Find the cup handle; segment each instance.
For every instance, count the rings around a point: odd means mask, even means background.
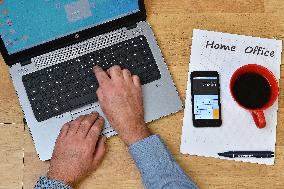
[[[263,111],[252,111],[251,113],[253,117],[255,123],[258,128],[261,129],[266,127],[266,121],[265,116]]]

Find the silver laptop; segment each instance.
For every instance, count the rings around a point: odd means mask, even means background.
[[[145,111],[145,121],[148,122],[176,112],[182,109],[182,104],[179,97],[151,28],[146,21],[146,13],[143,0],[106,0],[102,1],[86,0],[36,1],[16,0],[18,1],[6,1],[0,5],[4,22],[0,24],[1,39],[0,46],[5,62],[9,65],[11,77],[18,96],[39,157],[43,161],[51,158],[56,139],[63,124],[83,115],[96,111],[105,117],[97,100],[96,91],[98,83],[92,71],[93,65],[99,65],[105,70],[114,65],[118,65],[129,70],[140,77],[143,87]],[[109,137],[117,134],[110,124],[106,121],[103,134]]]

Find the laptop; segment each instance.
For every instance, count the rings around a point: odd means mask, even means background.
[[[39,158],[43,161],[51,158],[57,136],[65,123],[75,119],[79,116],[96,111],[106,118],[101,109],[96,94],[98,86],[97,80],[92,72],[92,68],[97,64],[106,70],[115,64],[130,70],[134,74],[139,76],[142,84],[145,110],[145,121],[149,122],[170,114],[177,112],[182,109],[182,104],[151,28],[146,19],[146,13],[143,0],[74,0],[36,1],[18,0],[16,1],[3,1],[0,6],[0,31],[1,36],[0,47],[2,55],[9,68],[12,81],[16,91]],[[109,137],[117,134],[107,120],[102,134]]]

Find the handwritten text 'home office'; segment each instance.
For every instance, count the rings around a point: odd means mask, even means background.
[[[253,46],[250,46],[246,47],[244,52],[247,54],[262,55],[260,56],[272,57],[272,59],[275,55],[275,51],[270,51],[265,48],[260,46],[256,46],[252,47]],[[234,46],[226,45],[217,43],[214,41],[207,41],[206,48],[218,49],[226,51],[232,51],[232,52],[236,51],[236,48],[238,47]]]

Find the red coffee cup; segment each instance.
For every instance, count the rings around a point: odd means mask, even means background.
[[[257,127],[261,129],[266,127],[266,121],[264,113],[265,110],[269,108],[274,104],[278,97],[279,91],[278,82],[277,80],[271,71],[264,67],[256,64],[251,64],[238,68],[240,69],[236,70],[231,79],[230,84],[230,88],[231,94],[232,96],[239,106],[251,112],[252,116]],[[245,74],[249,74],[250,73],[254,73],[260,75],[268,81],[270,89],[270,95],[269,99],[265,104],[265,105],[260,108],[254,109],[248,108],[240,104],[237,99],[233,91],[233,89],[235,85],[236,80],[241,76]]]

